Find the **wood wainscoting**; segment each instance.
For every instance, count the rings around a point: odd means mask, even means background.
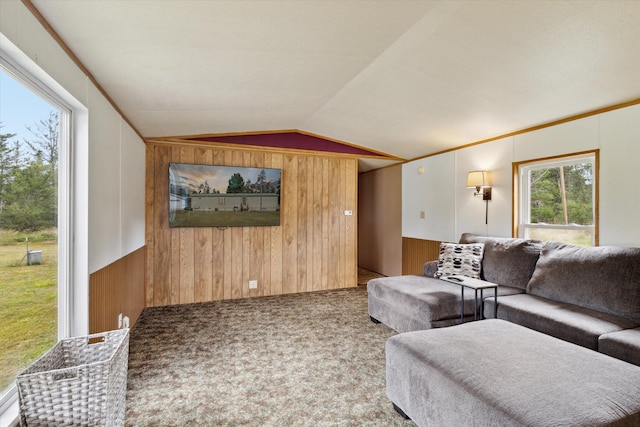
[[[145,269],[146,247],[144,246],[90,275],[89,280],[89,333],[98,333],[118,329],[118,315],[121,313],[129,318],[130,327],[134,326],[145,306]]]
[[[440,241],[436,241],[419,239],[403,237],[402,242],[402,275],[415,274],[419,275],[423,274],[423,266],[425,262],[438,259],[440,246]]]
[[[146,162],[146,244],[147,248],[146,281],[146,306],[158,306],[351,287],[357,287],[357,159],[352,157],[253,150],[239,150],[205,146],[162,144],[148,142]],[[282,169],[281,225],[269,227],[199,227],[169,228],[169,193],[168,169],[171,162]],[[258,280],[258,289],[248,289],[248,280]],[[348,209],[353,215],[344,215]]]

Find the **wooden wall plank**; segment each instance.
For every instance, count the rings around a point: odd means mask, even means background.
[[[149,275],[147,305],[164,305],[200,301],[230,299],[356,286],[357,258],[357,219],[355,203],[357,199],[357,159],[323,155],[283,153],[265,153],[258,150],[236,150],[213,147],[148,143],[147,173],[147,244],[155,250],[148,252]],[[282,170],[280,227],[187,228],[168,228],[168,165],[169,161],[192,163],[276,168]],[[248,280],[258,280],[258,290],[248,290]],[[355,215],[347,218],[343,212],[351,209]]]
[[[313,274],[312,279],[313,281],[312,290],[316,291],[323,289],[323,272],[325,268],[323,253],[323,217],[324,213],[323,208],[323,195],[324,191],[323,186],[323,159],[316,156],[313,160],[314,169],[313,182],[313,186],[308,186],[313,196],[313,206],[312,210],[313,218],[313,225],[312,229],[313,233]]]
[[[154,270],[153,304],[161,306],[171,304],[171,262],[172,258],[171,241],[171,230],[168,223],[167,206],[161,202],[167,201],[169,196],[168,179],[168,169],[171,152],[170,147],[162,146],[157,146],[154,159],[154,179],[155,183],[154,194],[154,220],[152,225],[154,238],[152,255]]]
[[[344,213],[346,209],[346,187],[347,183],[346,178],[346,159],[340,159],[339,166],[339,184],[337,187],[339,190],[339,206],[336,213],[339,219],[339,230],[345,230],[346,224],[346,217]],[[339,271],[339,277],[346,277],[346,265],[348,260],[346,258],[347,238],[346,233],[339,233],[340,238],[339,249],[340,256]],[[353,286],[345,281],[341,283],[343,287]]]
[[[282,207],[281,208],[280,226],[271,228],[271,251],[270,264],[271,270],[270,295],[278,295],[283,293],[283,238],[282,231],[284,227]],[[281,183],[289,180],[289,171],[283,168],[284,157],[283,154],[272,154],[271,167],[277,169],[281,169]]]
[[[213,293],[213,238],[213,227],[197,227],[194,231],[194,302],[201,302],[215,300]],[[195,153],[194,162],[200,164],[213,164],[213,151],[202,148],[195,148]]]
[[[118,315],[121,313],[130,319],[130,328],[134,326],[146,304],[145,293],[146,247],[144,246],[94,273],[89,276],[89,333],[98,333],[118,329]]]
[[[328,287],[340,287],[340,266],[340,218],[339,213],[341,201],[340,199],[339,182],[340,173],[339,168],[339,164],[340,160],[332,157],[329,161],[329,176],[330,182],[328,187],[329,199],[329,249],[328,266],[332,266],[329,268]]]
[[[155,157],[155,145],[148,145],[145,147],[146,153],[145,180],[145,186],[146,190],[145,195],[145,245],[150,250],[146,252],[145,273],[145,305],[149,306],[153,305],[154,274],[153,255],[152,255],[155,250],[154,243],[154,232],[155,206],[154,202],[155,188],[155,177],[154,173]]]
[[[438,259],[440,243],[439,241],[426,240],[403,237],[402,242],[402,274],[423,274],[423,266],[425,262]]]
[[[226,236],[224,229],[216,227],[211,228],[212,236],[212,260],[211,265],[212,287],[212,301],[221,300],[225,298],[225,279],[226,265],[224,257],[225,251],[225,239],[229,240]],[[226,165],[225,158],[225,152],[218,150],[206,150],[212,153],[212,164],[217,165]],[[230,294],[230,282],[229,285],[227,296]]]
[[[306,243],[307,264],[306,267],[306,284],[305,288],[308,292],[314,290],[313,281],[313,268],[315,261],[315,255],[313,251],[314,240],[313,242],[315,228],[314,225],[314,214],[313,210],[314,204],[314,200],[313,193],[315,177],[314,159],[311,157],[306,157],[307,179],[305,187],[307,195],[306,200],[307,204],[306,209],[307,213],[306,218],[306,234],[307,232]]]
[[[195,303],[195,227],[183,227],[179,229],[179,243],[180,247],[179,258],[179,277],[178,282],[180,303]],[[195,156],[195,149],[192,147],[180,147],[180,162],[183,163],[193,164]]]
[[[283,185],[282,193],[283,191],[282,200],[290,201],[281,210],[283,225],[283,293],[292,293],[298,291],[297,282],[297,269],[298,265],[297,258],[297,210],[298,166],[296,156],[290,155],[284,155],[283,167],[296,179],[289,178]]]
[[[297,198],[296,205],[297,212],[296,233],[296,246],[297,254],[296,258],[297,274],[297,292],[303,292],[307,291],[307,248],[306,244],[307,238],[307,199],[310,194],[306,191],[296,191]],[[297,184],[306,186],[308,174],[307,158],[300,156],[297,159]]]
[[[346,172],[345,186],[346,202],[344,209],[352,211],[352,216],[345,217],[346,222],[344,235],[346,236],[347,240],[345,244],[346,248],[345,260],[350,260],[358,257],[357,248],[357,236],[358,200],[358,196],[357,192],[358,186],[358,173],[357,162],[348,162],[345,166]],[[348,262],[346,266],[345,277],[348,284],[352,283],[357,284],[358,280],[357,275],[357,265]],[[352,191],[353,187],[357,190]]]
[[[225,229],[223,229],[224,235],[224,242],[223,240],[224,249],[222,258],[223,258],[224,273],[223,277],[224,283],[224,299],[233,299],[233,267],[232,260],[233,244],[232,231],[229,227]],[[223,154],[224,160],[222,165],[232,165],[234,164],[232,151],[224,151]]]
[[[329,283],[329,274],[331,263],[329,256],[330,254],[330,246],[331,244],[329,236],[332,231],[330,228],[330,200],[329,196],[331,191],[330,180],[329,159],[324,157],[322,167],[322,185],[323,189],[322,196],[322,248],[321,252],[322,256],[322,281],[321,289],[326,289],[333,286]]]

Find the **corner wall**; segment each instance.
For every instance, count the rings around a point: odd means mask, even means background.
[[[358,208],[359,212],[358,231],[358,266],[387,276],[402,275],[402,167],[397,165],[359,174],[358,193]]]

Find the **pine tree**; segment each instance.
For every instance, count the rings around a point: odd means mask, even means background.
[[[16,140],[13,147],[10,146],[10,140],[17,135],[8,133],[6,134],[0,134],[0,215],[2,214],[5,204],[5,196],[6,190],[12,179],[16,168],[19,167],[19,145]],[[0,123],[0,129],[3,127]]]

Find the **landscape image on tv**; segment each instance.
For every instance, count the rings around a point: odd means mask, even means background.
[[[170,163],[169,168],[169,227],[226,227],[249,226],[280,226],[280,197],[281,169]]]

